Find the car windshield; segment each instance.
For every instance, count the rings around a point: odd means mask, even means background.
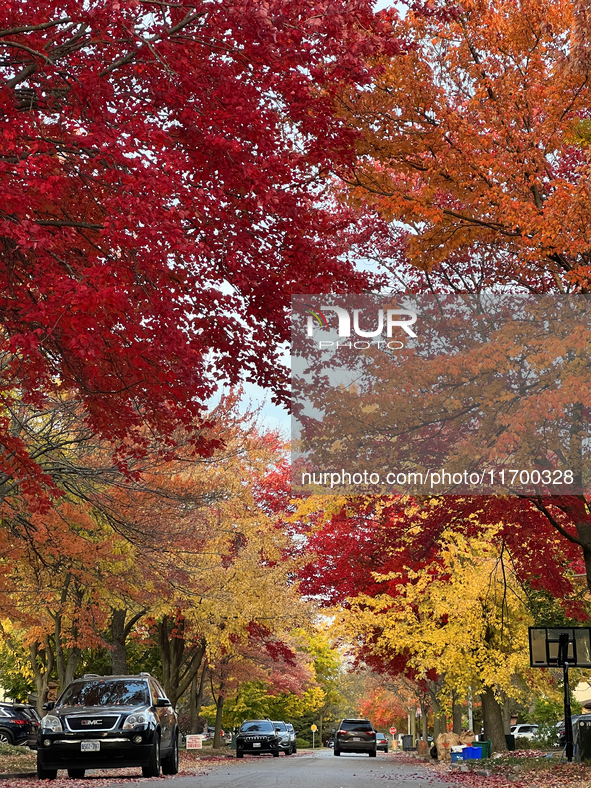
[[[74,682],[66,689],[55,707],[70,706],[88,707],[93,706],[124,705],[132,706],[148,705],[149,699],[147,684],[142,680],[94,680],[83,682]]]
[[[372,726],[369,721],[357,720],[343,720],[341,726],[341,730],[350,731],[372,731]]]
[[[241,727],[240,732],[245,733],[273,733],[274,729],[273,724],[269,721],[254,721],[243,723]]]
[[[287,728],[284,722],[273,722],[274,727],[279,730],[283,732],[287,730]]]

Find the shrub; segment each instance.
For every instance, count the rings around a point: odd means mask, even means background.
[[[524,737],[518,737],[515,741],[515,750],[529,750],[533,749],[532,740]]]

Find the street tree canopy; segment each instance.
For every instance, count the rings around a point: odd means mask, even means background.
[[[0,11],[1,85],[0,230],[3,265],[0,277],[0,338],[3,463],[32,474],[35,469],[18,437],[9,431],[7,414],[19,400],[40,407],[47,392],[59,386],[82,399],[92,428],[133,454],[142,450],[142,424],[167,435],[181,422],[198,436],[201,407],[222,380],[234,384],[242,377],[264,384],[285,401],[285,369],[278,361],[281,342],[287,339],[287,303],[291,292],[343,290],[368,284],[342,256],[353,213],[323,200],[325,177],[334,162],[350,158],[354,133],[333,110],[334,92],[345,83],[368,81],[370,55],[398,49],[386,23],[375,20],[368,0],[349,2],[196,2],[40,0],[30,3],[5,3]]]

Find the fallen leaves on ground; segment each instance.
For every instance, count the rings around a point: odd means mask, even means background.
[[[585,764],[560,762],[556,759],[549,759],[542,753],[532,754],[532,751],[508,753],[502,758],[474,762],[470,763],[471,771],[467,772],[451,771],[449,764],[433,762],[428,766],[444,780],[454,785],[469,788],[482,788],[488,786],[496,788],[588,788],[591,784],[591,766]],[[491,772],[489,776],[476,773],[483,770]]]
[[[11,744],[0,743],[0,773],[25,772],[35,770],[36,766],[36,754],[27,748],[10,745]]]
[[[165,779],[171,779],[171,777],[143,778],[139,767],[96,770],[89,770],[83,779],[69,779],[65,770],[59,771],[57,779],[45,782],[53,788],[107,788],[115,782],[120,783],[152,782]],[[227,765],[235,760],[228,754],[220,754],[180,751],[179,776],[205,776],[218,765]],[[36,771],[36,753],[9,746],[11,751],[18,750],[16,754],[6,751],[6,745],[0,745],[0,773]],[[12,778],[0,780],[0,788],[30,788],[32,782],[38,783],[37,776],[26,778]],[[15,768],[8,768],[14,760]]]

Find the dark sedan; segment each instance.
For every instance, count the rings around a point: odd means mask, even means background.
[[[376,733],[376,749],[383,752],[388,753],[388,741],[386,736],[382,733]]]

